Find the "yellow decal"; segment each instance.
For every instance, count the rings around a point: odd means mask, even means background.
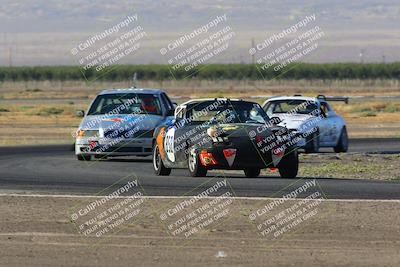
[[[223,127],[222,130],[224,131],[228,131],[235,130],[239,128],[238,126],[225,126],[227,127]]]

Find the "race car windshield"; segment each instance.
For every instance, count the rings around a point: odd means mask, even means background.
[[[314,102],[303,100],[278,100],[276,101],[272,101],[267,104],[265,108],[266,113],[270,116],[273,114],[280,113],[284,113],[305,114],[309,114],[318,110],[318,105]]]
[[[90,108],[88,115],[118,114],[141,114],[162,115],[162,112],[160,100],[157,95],[149,94],[135,94],[132,93],[128,94],[109,94],[101,95],[97,96]]]
[[[207,101],[199,104],[194,105],[193,107],[188,109],[186,116],[187,118],[191,118],[191,123],[200,123],[209,121],[211,123],[259,123],[263,124],[270,120],[267,115],[260,105],[255,103],[245,102],[236,102],[232,101],[224,102],[223,103]]]

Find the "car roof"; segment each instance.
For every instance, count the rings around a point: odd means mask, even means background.
[[[204,98],[202,99],[192,99],[181,104],[178,106],[185,106],[198,103],[210,101],[223,101],[240,102],[251,102],[249,101],[245,101],[241,99],[237,99],[221,98]],[[253,103],[252,101],[251,103]]]
[[[99,95],[114,94],[126,94],[130,93],[143,94],[159,94],[164,93],[164,91],[160,89],[144,88],[122,88],[120,89],[107,89],[100,92]]]
[[[314,97],[297,96],[279,96],[277,97],[272,97],[267,100],[267,101],[284,100],[297,100],[314,101],[319,101],[319,99]]]

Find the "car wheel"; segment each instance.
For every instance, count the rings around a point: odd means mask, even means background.
[[[255,177],[254,178],[259,176],[260,175],[260,171],[262,170],[259,169],[244,169],[245,176],[249,178]]]
[[[318,153],[320,145],[319,144],[319,131],[317,130],[316,132],[310,135],[306,138],[306,142],[305,151],[307,153]]]
[[[201,164],[198,156],[194,149],[193,149],[189,151],[188,158],[188,166],[189,174],[193,177],[205,177],[207,174],[207,169],[203,166]]]
[[[80,161],[89,161],[93,158],[89,155],[83,155],[79,154],[78,156],[77,154],[77,159]]]
[[[335,153],[346,152],[348,151],[348,138],[347,131],[346,127],[343,127],[340,137],[337,144],[334,148]]]
[[[294,178],[297,176],[299,163],[297,150],[294,150],[282,158],[278,166],[279,172],[281,177],[284,178]]]
[[[171,169],[165,167],[160,154],[158,145],[156,144],[153,150],[153,167],[156,175],[161,176],[166,176],[170,175],[171,171]]]

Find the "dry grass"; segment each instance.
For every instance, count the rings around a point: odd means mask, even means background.
[[[125,88],[131,86],[129,82],[112,83],[108,82],[98,82],[88,83],[77,81],[52,82],[48,81],[32,82],[7,82],[0,84],[0,145],[28,144],[33,143],[72,143],[71,133],[79,124],[80,118],[75,117],[75,111],[79,109],[86,109],[90,102],[98,92],[105,88]],[[261,103],[270,95],[290,95],[297,93],[313,96],[318,94],[337,95],[370,95],[382,96],[380,95],[400,95],[399,80],[384,80],[362,81],[353,80],[343,81],[302,80],[296,81],[282,81],[278,80],[266,81],[238,81],[226,80],[218,81],[196,80],[189,80],[179,81],[169,80],[167,81],[140,81],[140,86],[148,88],[163,88],[172,96],[184,96],[177,101],[181,102],[188,98],[201,97],[237,97],[247,99],[256,96],[265,96],[255,100]],[[400,103],[393,101],[379,101],[370,102],[352,102],[348,105],[337,103],[332,104],[337,113],[345,118],[348,124],[349,133],[350,137],[400,137]]]
[[[335,111],[344,118],[348,125],[349,133],[351,137],[400,137],[400,102],[388,101],[371,101],[369,102],[357,102],[348,104],[348,105],[340,103],[333,103],[332,105]]]
[[[138,86],[146,88],[164,88],[171,96],[178,96],[197,97],[206,95],[225,96],[247,97],[253,95],[278,95],[299,93],[312,95],[321,94],[354,95],[363,95],[367,96],[374,95],[400,95],[400,80],[292,80],[260,80],[256,81],[248,80],[220,80],[216,81],[206,80],[166,80],[164,81],[140,81]],[[7,99],[17,99],[24,98],[28,99],[41,98],[83,99],[92,98],[100,90],[112,88],[126,88],[132,86],[131,81],[117,82],[108,82],[98,81],[89,83],[81,81],[30,81],[28,82],[5,82],[0,84],[0,98]]]
[[[306,177],[319,177],[332,178],[355,179],[391,180],[396,180],[400,179],[400,173],[398,169],[400,162],[400,155],[361,154],[341,154],[331,155],[321,154],[315,155],[301,154],[300,157],[301,163],[299,172],[299,176]],[[382,171],[383,168],[386,171]]]
[[[75,117],[75,110],[84,108],[83,106],[77,105],[36,105],[15,104],[11,105],[0,106],[10,111],[6,112],[0,112],[0,145],[13,145],[36,144],[63,143],[61,144],[73,143],[72,132],[75,131],[80,122],[80,118]]]

